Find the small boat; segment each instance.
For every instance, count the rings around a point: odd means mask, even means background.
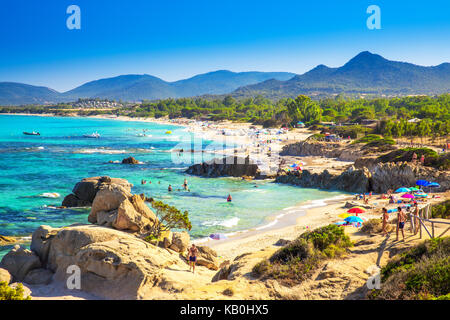
[[[169,130],[164,133],[168,134],[172,134],[172,131]]]
[[[40,133],[38,132],[32,131],[34,132],[23,132],[23,134],[28,135],[33,135],[40,136]]]
[[[100,136],[100,134],[96,132],[95,133],[89,134],[84,134],[83,137],[88,138],[99,138]]]

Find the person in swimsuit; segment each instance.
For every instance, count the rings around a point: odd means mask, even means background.
[[[382,214],[383,212],[382,221],[382,231],[383,235],[387,235],[388,233],[386,229],[387,224],[389,217],[389,215],[386,208],[382,208]]]
[[[232,200],[232,198],[230,194],[229,194],[227,198],[227,202],[231,202]]]
[[[173,186],[169,185],[168,190],[170,193],[172,191],[172,187]]]
[[[404,230],[404,226],[406,221],[406,214],[403,212],[401,207],[398,207],[397,223],[396,234],[396,241],[400,240],[399,239],[399,230],[401,231],[403,239],[403,242],[405,242]]]
[[[191,247],[191,248],[188,249],[188,258],[190,267],[189,271],[192,269],[193,274],[195,271],[195,265],[197,258],[198,250],[194,243]]]
[[[416,235],[418,233],[420,224],[418,217],[419,217],[419,210],[418,203],[416,202],[414,202],[414,213],[413,211],[414,219],[414,235]]]
[[[187,179],[184,179],[184,181],[183,185],[182,185],[185,190],[188,190],[188,184]]]

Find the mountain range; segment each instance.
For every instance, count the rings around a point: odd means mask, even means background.
[[[435,94],[450,92],[450,63],[443,63],[439,65],[427,67],[404,62],[392,61],[386,59],[379,55],[365,51],[360,53],[340,67],[332,68],[324,65],[320,65],[301,75],[287,72],[233,72],[225,70],[221,70],[198,75],[190,78],[173,82],[168,82],[150,75],[124,75],[92,81],[66,92],[61,93],[49,88],[10,82],[0,82],[0,105],[46,104],[50,103],[74,101],[80,98],[97,98],[128,101],[155,100],[159,99],[230,94],[236,97],[240,97],[261,95],[273,99],[296,96],[302,94],[313,96],[324,96],[342,93],[384,95]]]
[[[236,97],[262,95],[269,98],[295,97],[300,94],[313,95],[327,95],[343,93],[351,94],[396,95],[423,94],[438,94],[450,91],[450,63],[443,63],[437,66],[426,67],[404,62],[390,61],[379,55],[365,51],[360,53],[342,66],[337,68],[331,68],[324,65],[320,65],[301,75],[297,75],[286,81],[271,79],[257,84],[245,86],[238,89],[232,94]]]
[[[92,81],[66,92],[60,93],[50,88],[10,82],[0,82],[0,105],[44,104],[73,101],[79,98],[98,98],[114,100],[132,101],[151,100],[171,98],[189,97],[208,94],[213,95],[229,93],[242,86],[258,83],[269,79],[286,80],[292,78],[295,74],[287,72],[233,72],[225,70],[221,70],[198,75],[187,79],[172,82],[168,82],[150,75],[124,75]]]

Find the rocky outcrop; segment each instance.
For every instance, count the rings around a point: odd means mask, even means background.
[[[190,235],[186,232],[174,232],[172,235],[172,242],[169,248],[177,252],[184,253],[185,253],[189,245],[190,239]]]
[[[1,261],[0,267],[6,269],[12,276],[15,281],[22,282],[30,271],[41,267],[41,263],[39,257],[33,252],[18,245],[15,245],[13,249],[6,254]]]
[[[424,180],[436,182],[440,184],[440,188],[434,188],[433,191],[444,191],[450,189],[450,177],[448,171],[439,170],[421,165],[404,162],[377,163],[369,168],[363,167],[357,168],[351,166],[341,173],[335,174],[331,174],[327,169],[320,173],[311,173],[310,171],[281,173],[276,179],[276,182],[297,185],[302,187],[341,190],[350,192],[361,193],[372,191],[376,193],[385,193],[390,189],[394,190],[403,186],[414,186],[417,180]]]
[[[230,156],[219,159],[218,158],[199,164],[195,164],[189,167],[186,172],[190,174],[195,175],[207,177],[219,177],[224,176],[241,177],[245,176],[252,177],[258,177],[261,173],[258,165],[252,162],[249,157],[244,158],[235,156]]]
[[[371,182],[373,191],[379,193],[383,193],[390,189],[396,189],[403,186],[413,186],[417,180],[424,180],[440,183],[440,188],[433,188],[434,191],[444,191],[450,189],[450,177],[449,172],[435,169],[431,167],[427,167],[419,164],[414,164],[406,162],[390,162],[386,163],[379,163],[373,167]]]
[[[140,162],[133,157],[131,156],[122,160],[122,164],[140,164],[138,163]]]
[[[352,165],[349,168],[340,174],[331,174],[327,169],[320,173],[312,173],[308,170],[304,170],[301,172],[290,172],[279,175],[274,182],[292,184],[307,188],[315,188],[347,191],[361,193],[370,191],[370,173],[366,168],[362,169],[355,169]]]
[[[81,277],[81,290],[102,297],[112,299],[134,299],[143,297],[152,287],[161,281],[161,273],[164,268],[176,266],[180,269],[186,269],[186,263],[179,255],[148,243],[130,234],[120,231],[95,225],[79,225],[55,229],[47,226],[42,226],[33,233],[32,246],[42,262],[43,269],[36,269],[26,275],[26,280],[32,281],[40,276],[48,280],[47,276],[54,273],[53,280],[65,283],[71,274],[67,273],[68,267],[74,265],[80,267]]]
[[[336,158],[340,160],[347,161],[354,161],[364,155],[364,153],[359,146],[351,145],[345,143],[333,142],[309,141],[303,141],[283,146],[280,155],[283,156],[317,156],[331,158]]]
[[[198,252],[197,260],[196,264],[200,266],[204,266],[212,270],[218,270],[219,268],[219,264],[217,256],[217,253],[212,249],[206,246],[197,246]]]
[[[106,185],[114,184],[121,186],[129,192],[131,191],[132,184],[130,184],[127,180],[123,179],[115,178],[111,178],[107,176],[101,177],[95,177],[87,178],[83,179],[75,185],[73,189],[71,194],[67,195],[62,202],[62,206],[69,207],[80,207],[91,206],[94,199],[99,189]]]

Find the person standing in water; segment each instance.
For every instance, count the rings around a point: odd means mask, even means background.
[[[188,249],[188,257],[190,268],[189,270],[190,272],[192,267],[192,272],[195,273],[195,266],[197,258],[198,250],[194,243],[191,247],[191,248]]]
[[[171,192],[172,191],[172,187],[169,183],[168,191]]]
[[[184,181],[183,185],[182,185],[185,190],[188,190],[188,183],[186,178],[185,177]]]
[[[227,202],[231,202],[232,200],[231,194],[229,194],[227,198]]]

